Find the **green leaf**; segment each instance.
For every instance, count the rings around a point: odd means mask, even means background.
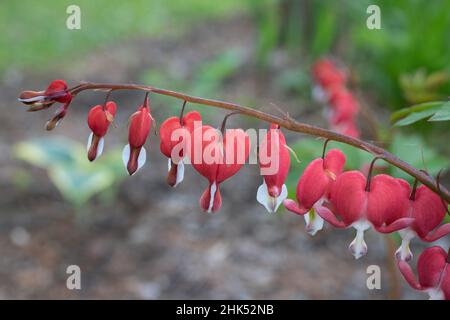
[[[46,169],[51,180],[60,192],[66,201],[76,207],[80,207],[89,200],[92,196],[108,189],[115,183],[120,181],[126,176],[124,168],[122,167],[121,154],[120,150],[114,150],[104,154],[92,164],[87,159],[85,146],[71,139],[59,137],[47,138],[35,139],[20,143],[14,146],[14,156],[19,159],[41,168]]]
[[[450,120],[450,102],[448,102],[442,106],[428,121],[446,121]]]
[[[439,101],[435,101],[433,102],[428,102],[415,105],[412,106],[407,108],[404,108],[395,112],[391,115],[391,122],[395,123],[396,122],[397,122],[401,119],[413,113],[424,111],[435,107],[441,107],[444,102]]]
[[[430,117],[438,111],[439,109],[438,107],[434,107],[423,111],[417,112],[412,113],[395,123],[395,126],[404,126],[409,125],[424,119]]]
[[[416,168],[421,169],[421,168],[427,170],[429,174],[436,175],[440,169],[448,167],[450,163],[448,158],[439,154],[436,150],[429,146],[427,144],[420,136],[414,135],[407,135],[397,134],[391,144],[389,150],[398,157]],[[406,179],[412,182],[413,178],[401,170],[395,167],[391,167],[391,173],[393,176]]]

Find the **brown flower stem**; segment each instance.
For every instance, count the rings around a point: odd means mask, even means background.
[[[174,91],[149,86],[133,84],[117,84],[85,82],[69,90],[74,96],[83,91],[96,89],[111,90],[132,90],[145,91],[166,96],[170,96],[179,99],[193,103],[213,107],[234,111],[239,111],[244,115],[250,116],[270,123],[274,123],[288,130],[314,136],[316,136],[350,145],[366,151],[400,169],[407,173],[438,194],[448,203],[450,202],[450,192],[441,184],[438,188],[436,180],[429,176],[382,148],[367,142],[354,138],[329,130],[299,122],[287,115],[283,118],[255,109],[234,103],[197,97]]]

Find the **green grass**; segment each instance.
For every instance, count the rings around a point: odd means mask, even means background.
[[[159,37],[180,34],[194,24],[208,19],[212,20],[234,14],[238,11],[247,11],[250,0],[207,1],[203,0],[138,0],[130,1],[108,0],[98,0],[94,1],[86,0],[44,0],[40,1],[28,0],[19,1],[2,1],[0,5],[0,29],[2,33],[0,40],[0,74],[9,68],[31,68],[43,71],[52,61],[60,61],[64,62],[97,46],[120,41],[124,39],[145,36]],[[81,7],[81,30],[67,30],[66,25],[67,14],[66,8],[73,3]]]

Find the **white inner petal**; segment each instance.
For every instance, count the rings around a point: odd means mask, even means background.
[[[444,292],[439,288],[430,288],[432,289],[428,289],[427,292],[429,295],[429,300],[443,300],[445,299]]]
[[[175,187],[180,183],[183,181],[184,177],[184,163],[181,161],[180,161],[177,166],[176,182],[174,186]]]
[[[96,159],[100,157],[103,152],[104,146],[104,138],[102,138],[104,137],[100,138],[97,149]]]
[[[46,98],[45,96],[36,96],[31,98],[25,99],[19,99],[21,98],[17,99],[21,102],[31,102],[38,101],[42,100]]]
[[[304,217],[306,225],[306,229],[307,233],[313,236],[319,231],[323,229],[324,222],[323,218],[315,212],[314,208],[312,208],[308,213],[304,215]]]
[[[172,162],[171,158],[168,158],[168,170],[169,172],[172,166]]]
[[[408,261],[410,260],[414,257],[410,248],[410,242],[415,236],[415,232],[409,228],[406,229],[398,231],[402,238],[401,246],[399,247],[395,253],[395,255],[399,260]]]
[[[130,156],[130,146],[128,143],[124,148],[122,152],[122,157],[123,163],[125,167],[126,169],[127,167]]]
[[[211,213],[213,208],[215,195],[216,191],[217,191],[217,187],[216,182],[213,182],[213,183],[210,188],[210,201],[209,206],[207,212],[210,213]]]
[[[87,150],[88,152],[91,147],[93,138],[93,133],[91,132],[88,138],[87,146]]]
[[[367,246],[364,240],[364,231],[370,228],[370,224],[366,221],[365,220],[361,220],[356,222],[351,226],[357,230],[356,236],[349,246],[349,248],[356,260],[363,256],[367,253]]]

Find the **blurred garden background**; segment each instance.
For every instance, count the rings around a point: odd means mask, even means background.
[[[257,165],[247,166],[223,185],[223,209],[213,216],[200,212],[198,200],[207,184],[188,166],[184,183],[174,190],[165,184],[167,161],[159,151],[159,138],[152,134],[147,145],[149,162],[136,176],[128,177],[122,164],[121,151],[126,142],[128,117],[142,101],[143,95],[135,92],[113,92],[112,97],[118,104],[118,115],[107,137],[104,156],[93,164],[87,161],[85,146],[89,132],[86,122],[88,109],[104,100],[103,92],[84,92],[78,96],[60,126],[52,132],[45,131],[43,126],[54,110],[30,113],[15,99],[23,89],[43,90],[52,79],[65,79],[71,86],[83,81],[141,83],[201,96],[235,102],[277,114],[280,108],[302,122],[327,127],[323,107],[312,99],[311,65],[320,57],[332,57],[348,72],[351,88],[363,106],[357,122],[364,138],[385,147],[409,163],[434,175],[449,166],[449,121],[427,121],[435,112],[427,106],[430,101],[447,101],[450,94],[450,1],[402,0],[393,1],[231,0],[224,1],[182,0],[91,1],[85,0],[25,0],[0,2],[0,209],[0,298],[89,299],[115,298],[158,299],[244,299],[345,299],[426,298],[408,287],[393,265],[392,248],[399,239],[395,236],[385,238],[374,232],[367,233],[368,255],[356,262],[346,248],[353,237],[353,230],[335,230],[328,226],[314,237],[305,234],[303,218],[283,210],[271,216],[256,201],[256,191],[261,182]],[[288,184],[292,198],[299,175],[310,160],[320,156],[323,140],[285,132],[289,144],[296,152],[302,163],[293,162]],[[179,114],[181,100],[151,95],[152,114],[160,124],[167,116]],[[365,153],[340,145],[348,158],[348,169],[362,168],[371,158]],[[78,264],[82,272],[82,290],[66,289],[66,266]],[[226,112],[187,103],[188,111],[195,107],[212,126],[219,126]],[[382,290],[368,290],[366,268],[373,264],[380,265],[382,272]],[[371,30],[366,27],[367,6],[377,4],[381,10],[381,30]],[[69,30],[66,26],[68,5],[78,5],[81,10],[81,30]],[[266,124],[244,117],[234,116],[228,126],[266,128]],[[449,187],[450,175],[444,171],[440,180]],[[386,168],[387,172],[406,178],[398,169]],[[414,240],[413,248],[417,255],[423,245]],[[446,248],[449,244],[449,238],[439,241]],[[411,120],[396,125],[405,116]],[[420,108],[402,110],[413,105]]]

